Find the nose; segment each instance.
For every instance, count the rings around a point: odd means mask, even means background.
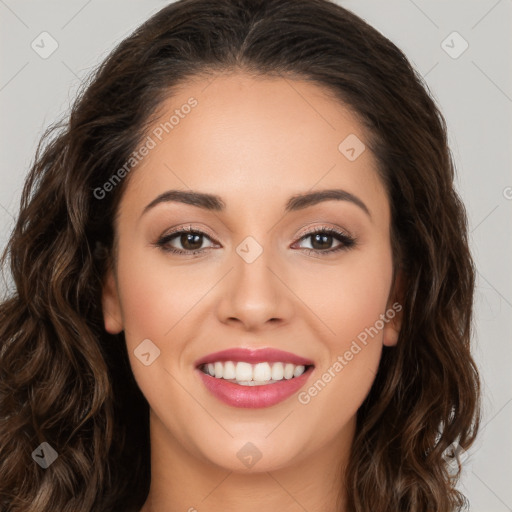
[[[254,331],[284,324],[290,321],[294,313],[293,300],[293,294],[286,282],[286,274],[276,262],[272,262],[270,251],[264,250],[256,260],[250,262],[246,261],[235,252],[233,256],[233,270],[226,276],[220,295],[217,311],[219,321],[226,324],[239,324],[240,328],[249,331]]]

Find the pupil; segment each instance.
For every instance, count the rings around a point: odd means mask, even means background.
[[[325,249],[330,248],[330,246],[332,242],[332,235],[326,234],[315,234],[313,238],[313,242],[312,244],[314,248],[321,249]],[[316,247],[315,248],[315,243],[319,240],[320,240],[320,244],[324,243],[324,246]]]
[[[203,235],[197,234],[193,234],[189,233],[181,236],[181,240],[182,246],[186,249],[191,250],[195,250],[200,248],[201,246],[201,236]],[[194,237],[196,239],[195,242],[195,246],[193,241]]]

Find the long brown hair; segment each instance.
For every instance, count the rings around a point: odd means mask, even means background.
[[[347,489],[349,512],[445,512],[462,509],[465,499],[455,487],[458,476],[447,471],[446,450],[456,441],[467,450],[479,429],[479,376],[470,352],[474,267],[468,246],[466,212],[454,188],[454,164],[448,147],[445,122],[422,79],[395,45],[353,13],[327,0],[181,0],[162,9],[117,46],[83,86],[67,120],[50,127],[43,136],[27,178],[16,223],[1,260],[2,268],[9,266],[14,288],[0,305],[0,510],[12,512],[41,512],[138,511],[145,500],[150,484],[148,404],[135,382],[128,361],[123,333],[113,336],[104,331],[100,297],[103,275],[113,260],[113,220],[128,177],[101,199],[95,193],[127,160],[140,141],[160,103],[179,85],[196,76],[240,70],[255,75],[304,79],[323,87],[356,113],[370,135],[367,145],[376,157],[391,206],[394,266],[404,271],[403,321],[397,347],[385,347],[374,386],[358,412],[356,435],[346,477],[339,485]],[[46,471],[32,460],[31,454],[44,441],[57,451],[58,457]]]

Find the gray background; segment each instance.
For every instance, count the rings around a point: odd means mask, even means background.
[[[475,356],[480,367],[484,386],[484,414],[482,431],[475,447],[468,452],[460,487],[470,500],[472,511],[491,512],[512,511],[512,399],[511,352],[512,282],[510,268],[512,241],[510,225],[512,204],[511,142],[512,128],[512,0],[392,0],[337,1],[365,19],[402,49],[426,80],[448,123],[450,143],[458,169],[457,188],[466,205],[470,223],[470,241],[478,272],[475,302]],[[148,17],[169,2],[160,0],[77,0],[69,1],[0,0],[0,142],[1,150],[0,185],[0,249],[4,247],[17,212],[22,185],[43,129],[66,112],[81,80],[115,45]],[[58,42],[58,49],[46,59],[41,58],[30,45],[44,30]],[[465,52],[453,59],[443,48],[441,43],[456,30],[469,45]],[[445,42],[457,54],[462,48],[463,40],[451,37]]]

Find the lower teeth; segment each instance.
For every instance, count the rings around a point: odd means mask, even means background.
[[[238,381],[235,379],[222,379],[228,381],[226,382],[231,382],[244,386],[257,386],[276,383],[277,382],[281,382],[281,380],[279,381],[272,380],[266,381]]]

